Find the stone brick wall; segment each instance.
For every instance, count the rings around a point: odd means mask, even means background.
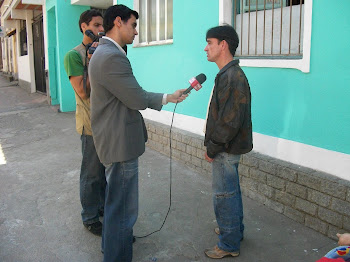
[[[242,194],[263,204],[275,211],[284,215],[331,238],[336,239],[335,233],[340,232],[350,232],[350,181],[340,179],[331,175],[296,165],[253,152],[242,156],[239,168]],[[187,166],[195,170],[204,176],[210,178],[211,170],[211,165],[204,158],[205,148],[203,144],[203,137],[189,132],[173,128],[171,137],[172,157],[182,162]],[[149,139],[146,145],[168,156],[170,155],[169,143],[170,141],[169,127],[159,123],[148,120],[146,120]]]

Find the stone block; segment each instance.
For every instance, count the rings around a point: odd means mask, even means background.
[[[327,207],[329,206],[331,201],[331,197],[328,195],[327,195],[315,190],[309,189],[308,192],[308,200],[319,205],[323,207]]]
[[[298,171],[298,174],[297,183],[304,186],[320,191],[321,185],[321,179],[319,179],[319,178],[307,173],[299,173]]]
[[[317,209],[317,205],[316,205],[305,200],[300,198],[296,198],[295,207],[298,210],[303,211],[311,215],[316,215]]]
[[[326,234],[328,230],[328,224],[324,222],[317,218],[307,215],[306,214],[305,221],[305,225],[325,235],[327,235]]]
[[[282,191],[276,190],[275,193],[275,200],[287,206],[292,207],[294,206],[296,197],[288,193]]]
[[[250,177],[250,168],[247,166],[243,164],[240,164],[239,167],[239,175],[243,176]]]
[[[345,231],[340,228],[330,225],[329,226],[327,234],[328,237],[336,241],[337,243],[338,241],[338,237],[335,235],[338,233],[343,233],[341,232]]]
[[[287,182],[286,187],[286,192],[299,197],[305,199],[306,199],[307,195],[307,188],[303,186],[290,182]]]
[[[188,154],[184,152],[181,152],[180,159],[186,163],[191,162],[191,156]]]
[[[265,203],[266,197],[258,193],[259,192],[252,191],[246,188],[244,189],[242,187],[242,192],[243,194],[243,189],[244,191],[244,195],[262,204],[264,204]]]
[[[205,159],[204,156],[204,151],[200,149],[197,148],[196,151],[196,156],[201,159]]]
[[[165,137],[166,136],[161,136],[160,138],[160,142],[165,145],[169,147],[170,143],[169,145],[169,138]]]
[[[259,163],[258,159],[249,155],[242,155],[242,162],[243,164],[248,166],[250,167],[254,167],[258,168],[259,164]]]
[[[350,214],[346,215],[348,216],[343,216],[343,223],[342,228],[348,232],[350,232]]]
[[[186,145],[184,143],[177,141],[176,145],[176,149],[177,149],[185,153],[186,153]]]
[[[156,129],[154,125],[150,124],[149,125],[149,131],[153,133],[157,132],[156,131]]]
[[[341,200],[336,198],[332,198],[331,207],[332,210],[347,216],[350,214],[350,203],[346,201]]]
[[[260,170],[270,174],[275,175],[276,173],[276,165],[270,162],[263,160],[259,160],[259,168]]]
[[[250,178],[245,177],[241,177],[243,178],[241,181],[241,185],[245,187],[250,190],[257,192],[258,192],[258,184],[260,184],[256,181]]]
[[[321,182],[321,186],[320,191],[340,199],[345,200],[347,195],[347,187],[340,184],[336,182],[326,181],[328,180],[322,180]]]
[[[297,180],[297,172],[294,170],[290,168],[283,166],[278,166],[277,169],[276,175],[279,177],[289,181],[296,182]]]
[[[272,175],[268,175],[267,173],[267,185],[271,186],[277,189],[284,190],[285,190],[286,181],[282,179]]]
[[[157,134],[163,136],[164,134],[164,129],[161,127],[156,127],[155,132]]]
[[[319,207],[318,210],[318,217],[322,220],[331,224],[338,227],[342,227],[343,219],[342,220],[342,215],[338,213],[327,209],[322,207]]]
[[[192,164],[197,167],[202,167],[202,163],[201,159],[198,158],[194,156],[191,157],[192,161]]]
[[[267,173],[266,173],[255,168],[251,168],[250,171],[250,176],[251,178],[256,180],[265,184],[267,183]]]
[[[346,200],[350,202],[350,188],[348,188],[347,193],[347,195]]]
[[[265,205],[275,211],[279,213],[283,213],[284,209],[284,205],[275,201],[271,199],[266,198],[264,204]]]
[[[186,144],[190,144],[191,142],[191,138],[192,137],[185,135],[182,136],[182,141],[180,141]]]
[[[305,218],[305,213],[298,211],[288,206],[285,206],[284,213],[284,215],[299,223],[304,224]]]
[[[193,138],[192,136],[190,145],[197,148],[202,148],[203,144],[203,140],[198,138]]]
[[[176,150],[177,146],[177,141],[172,139],[171,142],[171,148],[175,148]],[[169,141],[169,143],[170,143],[170,142]]]
[[[191,146],[187,144],[187,146],[185,143],[186,149],[186,153],[190,154],[191,156],[192,154],[192,147]]]
[[[159,142],[160,140],[159,135],[154,133],[152,135],[152,140],[156,142]]]
[[[169,139],[170,137],[170,130],[164,130],[163,136]]]
[[[275,189],[265,184],[258,184],[258,192],[263,195],[267,197],[268,198],[273,198],[275,191]]]

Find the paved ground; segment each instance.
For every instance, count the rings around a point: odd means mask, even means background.
[[[79,137],[75,131],[74,113],[58,113],[56,108],[47,105],[45,96],[38,94],[28,94],[22,89],[8,82],[0,75],[0,261],[8,262],[55,261],[80,262],[101,261],[100,244],[101,239],[86,231],[81,222],[78,188],[80,162],[81,158]],[[202,254],[204,249],[215,245],[217,238],[213,230],[216,226],[211,199],[211,180],[173,160],[172,209],[164,227],[160,232],[143,239],[138,239],[134,246],[134,261],[171,261],[176,262],[199,261],[211,261]],[[240,256],[236,258],[226,258],[222,261],[253,262],[261,261],[268,262],[310,262],[315,261],[336,245],[334,241],[279,214],[249,199],[244,198],[245,224],[246,228]],[[169,202],[169,159],[155,151],[148,149],[140,160],[140,214],[135,229],[135,235],[141,235],[159,228],[166,213]]]

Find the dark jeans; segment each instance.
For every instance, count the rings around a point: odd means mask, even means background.
[[[218,247],[223,250],[231,252],[240,250],[240,241],[243,236],[244,227],[243,222],[243,209],[241,193],[238,172],[238,167],[240,155],[234,155],[226,153],[219,153],[214,159],[212,167],[213,171],[213,199],[216,218],[220,231]]]
[[[128,262],[132,261],[133,229],[133,227],[136,222],[138,214],[138,158],[136,158],[131,160],[123,162],[116,162],[106,167],[106,178],[107,182],[104,219],[103,228],[102,245],[102,249],[104,253],[104,262]]]
[[[91,224],[95,222],[99,221],[99,210],[103,210],[104,206],[105,194],[106,181],[105,174],[105,167],[100,161],[97,155],[92,136],[81,134],[82,148],[82,154],[83,156],[81,165],[80,180],[80,199],[82,207],[81,215],[84,224]]]

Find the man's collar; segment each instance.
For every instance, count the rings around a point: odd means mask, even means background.
[[[227,64],[220,70],[218,74],[222,74],[224,72],[230,67],[236,65],[240,64],[239,63],[239,59],[235,59],[231,61]]]
[[[125,55],[126,55],[126,53],[118,43],[111,38],[106,36],[103,36],[102,38],[110,41],[115,44],[120,51]]]

